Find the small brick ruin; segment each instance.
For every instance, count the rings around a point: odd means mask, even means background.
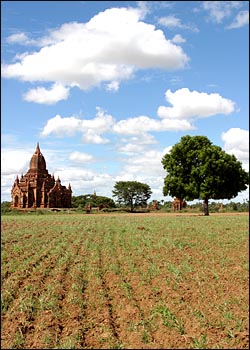
[[[172,210],[176,211],[181,210],[184,208],[186,208],[187,203],[186,202],[186,201],[180,198],[178,198],[174,197],[174,199],[172,203]]]

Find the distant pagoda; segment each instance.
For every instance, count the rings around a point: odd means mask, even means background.
[[[53,175],[51,176],[46,168],[46,164],[45,159],[39,148],[39,143],[37,143],[36,149],[30,161],[30,166],[28,172],[23,176],[22,174],[19,181],[18,174],[12,187],[11,194],[12,201],[10,209],[17,208],[72,208],[72,192],[70,184],[67,189],[66,186],[62,186],[59,177],[56,181]]]

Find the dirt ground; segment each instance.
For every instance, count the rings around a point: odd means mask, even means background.
[[[198,348],[249,349],[249,329],[246,309],[241,305],[248,305],[248,273],[244,270],[248,259],[248,240],[243,238],[240,247],[229,235],[231,228],[229,224],[225,227],[220,240],[215,239],[215,243],[204,237],[203,246],[197,244],[197,234],[190,237],[190,243],[182,237],[178,240],[173,234],[171,244],[163,245],[152,240],[153,227],[140,223],[139,217],[200,216],[202,214],[184,213],[152,213],[116,214],[89,214],[91,223],[76,218],[70,234],[64,234],[65,224],[61,221],[51,221],[49,226],[42,225],[34,229],[31,220],[2,222],[3,241],[2,272],[2,293],[3,301],[2,312],[1,349],[17,348],[22,349],[70,348],[79,349],[110,349],[114,348],[137,349],[175,349]],[[133,215],[134,242],[129,235],[126,221],[119,221],[115,219]],[[110,228],[105,220],[97,227],[96,217],[115,217],[114,228]],[[228,217],[249,215],[247,213],[210,213],[211,217]],[[13,232],[23,229],[22,241],[16,237],[7,236],[7,232]],[[159,235],[159,242],[166,239],[165,231]],[[246,230],[246,226],[239,226],[238,231]],[[124,235],[117,235],[116,231],[123,230]],[[184,230],[191,229],[189,222]],[[211,232],[217,228],[212,225]],[[84,231],[89,234],[79,234]]]

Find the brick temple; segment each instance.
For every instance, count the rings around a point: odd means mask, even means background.
[[[39,148],[39,143],[37,143],[36,149],[30,161],[29,171],[19,179],[18,175],[12,187],[11,194],[12,201],[11,208],[71,208],[72,192],[70,184],[67,188],[61,185],[61,181],[59,178],[55,180],[54,176],[49,174],[46,165],[45,159]]]

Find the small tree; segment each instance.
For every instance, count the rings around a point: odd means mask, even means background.
[[[84,208],[89,204],[91,204],[92,207],[97,207],[101,205],[104,205],[108,207],[115,207],[115,204],[112,198],[110,198],[102,196],[98,196],[94,194],[85,194],[87,195],[73,196],[72,199],[72,204],[73,208]]]
[[[116,197],[119,204],[124,204],[130,206],[131,213],[133,211],[135,206],[140,205],[146,205],[147,201],[150,197],[152,193],[150,187],[146,184],[135,181],[117,181],[114,187],[113,193],[113,197]]]
[[[208,207],[208,199],[230,199],[236,197],[239,192],[247,189],[247,185],[249,181],[249,174],[242,168],[242,164],[238,161],[234,155],[229,155],[218,146],[213,145],[207,137],[203,136],[190,136],[188,135],[181,138],[180,142],[174,145],[169,154],[165,155],[162,160],[163,167],[167,171],[167,175],[164,180],[163,195],[168,195],[175,196],[179,198],[186,198],[187,200],[202,199],[203,203],[204,214],[209,216]]]

